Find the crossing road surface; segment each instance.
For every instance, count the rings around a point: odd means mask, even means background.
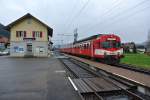
[[[54,57],[50,58],[14,58],[4,57],[0,57],[0,100],[80,100],[80,98],[76,92],[74,90],[66,75],[63,65],[55,58]]]

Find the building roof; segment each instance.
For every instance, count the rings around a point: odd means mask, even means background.
[[[47,27],[48,31],[48,35],[52,36],[53,34],[53,29],[46,24],[41,21],[35,17],[33,16],[29,13],[27,13],[27,14],[23,16],[11,23],[6,26],[6,29],[10,30],[11,27],[23,20],[27,18],[32,18],[36,20],[42,24]]]

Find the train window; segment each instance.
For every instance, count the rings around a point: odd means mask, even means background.
[[[106,48],[111,48],[111,46],[110,42],[102,42],[102,48],[108,49]]]
[[[88,48],[89,50],[90,48],[90,44],[87,44]]]
[[[82,49],[84,49],[84,44],[82,44]]]
[[[80,45],[80,49],[82,49],[82,45]]]
[[[116,41],[112,41],[112,47],[116,48],[120,48],[121,47],[121,43]]]
[[[88,48],[87,47],[85,43],[84,45],[84,49]]]
[[[88,45],[88,49],[90,49],[90,44],[86,44]]]
[[[89,49],[89,44],[87,43],[86,45],[86,49]]]
[[[121,43],[116,41],[105,41],[107,42],[102,42],[102,46],[101,44],[102,48],[107,48],[105,49],[110,48],[120,48],[121,47]]]

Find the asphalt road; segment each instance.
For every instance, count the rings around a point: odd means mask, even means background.
[[[79,96],[78,95],[74,90],[72,86],[67,78],[63,65],[55,58],[54,57],[48,58],[14,58],[4,57],[0,57],[0,100],[80,100]]]

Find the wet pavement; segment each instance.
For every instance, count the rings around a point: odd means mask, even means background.
[[[80,100],[79,96],[78,96],[77,92],[75,92],[65,73],[63,65],[55,58],[54,57],[48,58],[16,58],[4,57],[0,57],[0,100]]]

